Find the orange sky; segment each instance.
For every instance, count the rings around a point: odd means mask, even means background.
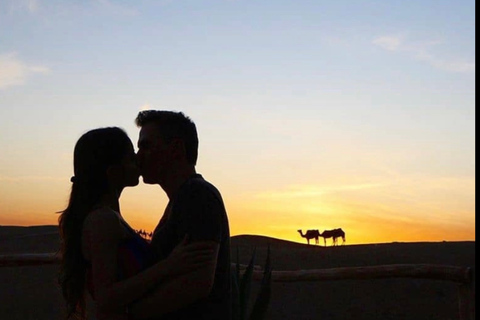
[[[376,184],[350,185],[331,187],[297,186],[266,192],[240,192],[239,186],[217,185],[222,192],[229,216],[231,235],[246,234],[262,235],[304,243],[297,230],[317,229],[321,231],[340,227],[346,232],[346,244],[430,241],[454,241],[475,240],[474,212],[473,199],[473,185],[464,185],[465,190],[449,195],[448,190],[430,188],[428,194],[419,194],[421,190],[404,191],[408,185],[403,182],[402,186]],[[58,216],[55,212],[61,210],[66,204],[70,184],[63,181],[52,179],[39,179],[32,181],[27,180],[5,181],[0,185],[2,207],[0,213],[0,221],[2,225],[29,225],[56,224]],[[159,186],[142,185],[124,190],[121,201],[122,213],[135,229],[153,230],[163,212],[167,199]],[[445,197],[440,204],[435,202],[439,197]],[[457,188],[462,188],[459,180]]]

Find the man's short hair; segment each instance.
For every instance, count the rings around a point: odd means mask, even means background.
[[[196,127],[192,120],[181,112],[158,110],[147,110],[139,112],[135,120],[136,126],[141,127],[149,123],[154,123],[157,127],[161,136],[167,143],[171,142],[174,138],[179,138],[183,140],[186,152],[186,157],[189,164],[196,165],[198,154],[198,146],[199,142]]]

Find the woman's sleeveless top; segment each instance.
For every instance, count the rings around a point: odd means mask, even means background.
[[[131,229],[132,236],[126,239],[120,243],[117,250],[118,266],[117,276],[119,280],[125,279],[137,274],[148,267],[152,264],[153,256],[149,243],[143,238]]]
[[[129,226],[123,221],[122,221],[129,232],[129,236],[121,241],[117,249],[117,280],[119,281],[135,275],[152,265],[154,261],[153,253],[150,247],[150,243],[138,234]],[[87,269],[87,288],[93,299],[94,297],[94,290],[91,266],[89,265]]]

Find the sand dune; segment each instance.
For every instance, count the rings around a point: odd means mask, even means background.
[[[315,282],[273,283],[273,293],[267,319],[356,319],[458,319],[457,285],[449,282],[415,279],[382,279],[380,280],[350,280]],[[256,248],[256,265],[264,265],[268,245],[271,250],[272,263],[274,270],[288,270],[311,269],[407,263],[418,264],[423,263],[475,267],[475,242],[439,242],[393,243],[362,245],[348,245],[336,247],[327,247],[302,244],[263,236],[245,235],[231,238],[233,259],[238,249],[240,263],[248,263],[254,248]],[[57,266],[33,266],[35,267],[0,268],[0,319],[61,319],[64,310],[61,295],[56,282]],[[15,227],[9,226],[0,226],[0,254],[56,252],[58,250],[59,238],[56,226]],[[258,290],[258,283],[254,283],[253,298]]]

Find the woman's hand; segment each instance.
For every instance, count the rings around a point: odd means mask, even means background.
[[[208,245],[200,243],[189,243],[189,238],[186,234],[182,241],[177,245],[166,259],[170,272],[170,274],[175,275],[184,274],[207,265],[212,259],[214,252]]]

